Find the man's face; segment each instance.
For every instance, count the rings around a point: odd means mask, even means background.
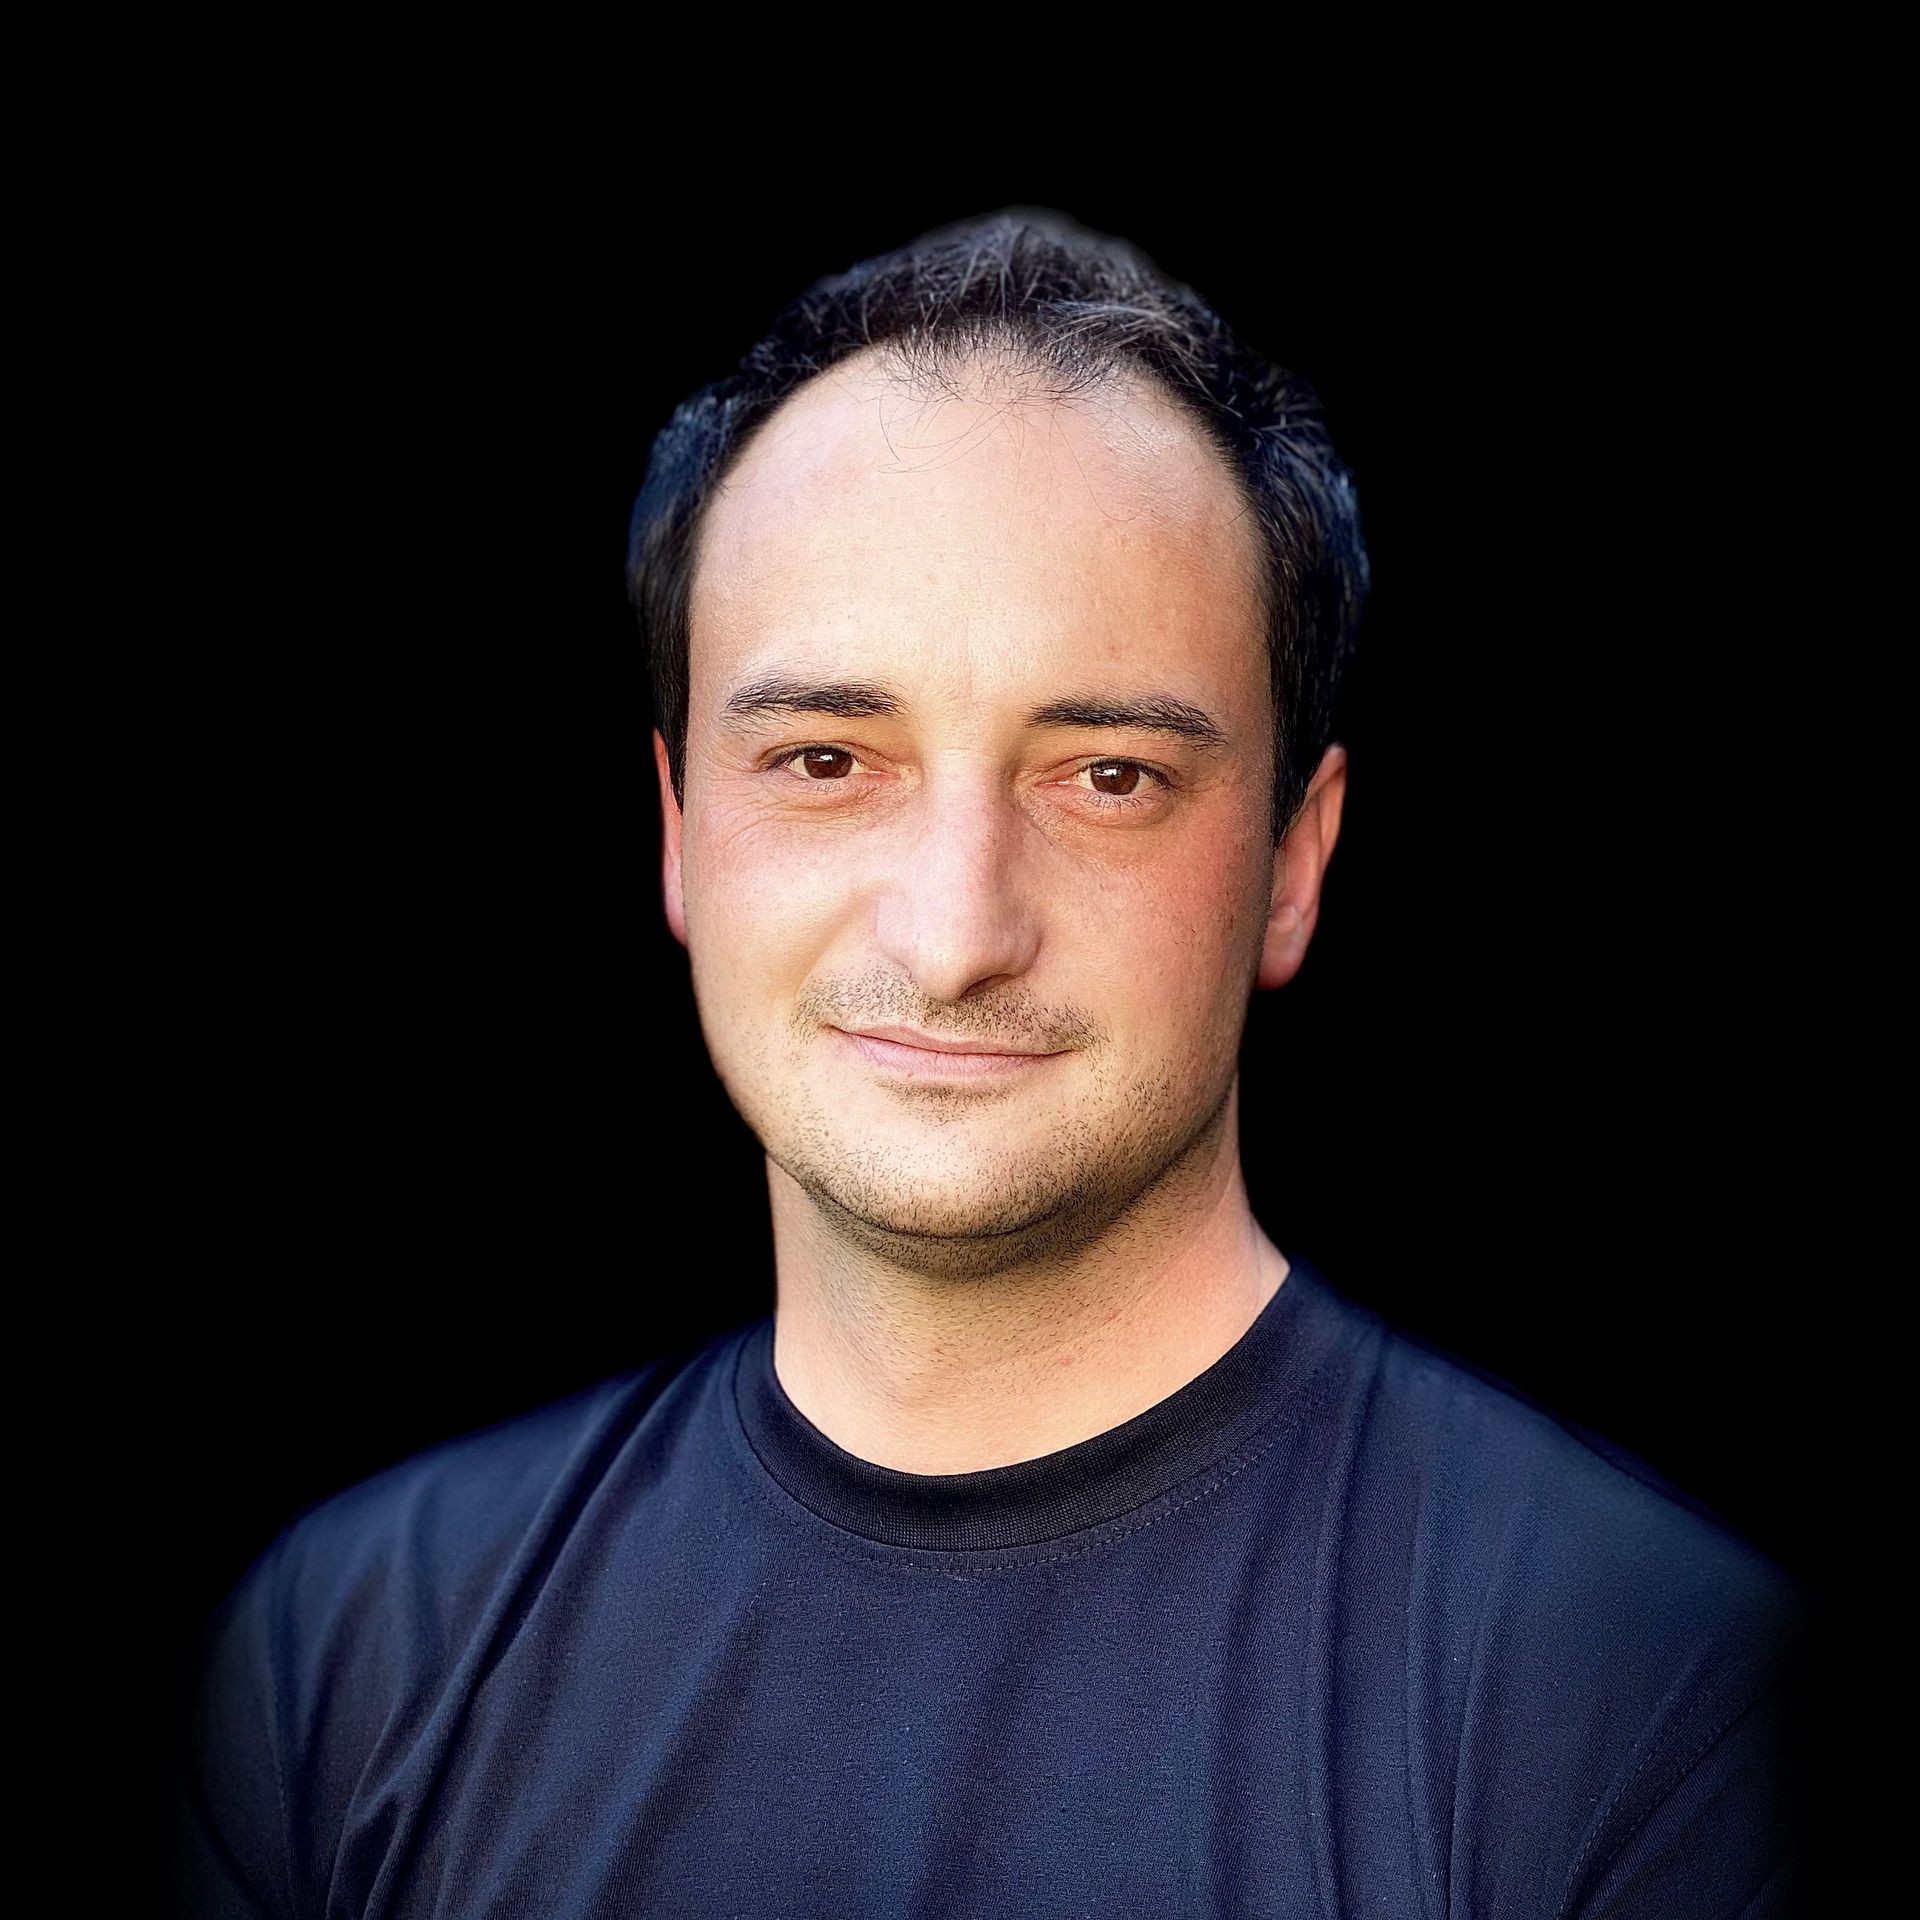
[[[799,389],[761,431],[708,511],[693,583],[684,818],[673,802],[659,736],[669,918],[688,946],[700,1019],[717,1072],[772,1161],[848,1231],[971,1243],[977,1256],[1082,1237],[1139,1196],[1213,1131],[1225,1106],[1272,901],[1272,713],[1256,594],[1258,531],[1226,466],[1170,401],[1146,387],[1042,402],[975,370],[962,398],[909,398],[862,354]],[[997,1058],[943,1056],[849,1037],[877,1026],[1003,1050]],[[1143,718],[1101,725],[1100,709],[1139,708]],[[1156,707],[1186,731],[1143,724]]]

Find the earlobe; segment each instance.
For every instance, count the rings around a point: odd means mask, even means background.
[[[681,851],[682,845],[682,813],[672,787],[670,760],[663,736],[657,727],[653,733],[654,754],[659,783],[663,834],[662,859],[662,892],[666,918],[671,931],[683,947],[688,944],[685,922]]]
[[[1285,891],[1287,883],[1283,878],[1277,885],[1267,921],[1255,985],[1263,989],[1276,989],[1288,983],[1297,972],[1303,960],[1312,924],[1296,899]]]

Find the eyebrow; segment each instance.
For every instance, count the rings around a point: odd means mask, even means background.
[[[1152,693],[1134,696],[1070,695],[1049,700],[1029,710],[1023,720],[1028,728],[1124,728],[1169,734],[1206,750],[1227,745],[1226,731],[1200,707],[1170,695]],[[824,713],[843,718],[899,715],[906,704],[882,684],[860,681],[812,681],[771,674],[747,683],[728,696],[721,711],[725,721],[744,722],[763,714]]]

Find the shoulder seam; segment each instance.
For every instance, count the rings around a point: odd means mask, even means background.
[[[1666,1788],[1613,1843],[1602,1863],[1603,1871],[1610,1868],[1660,1809],[1669,1802],[1719,1743],[1745,1718],[1777,1690],[1780,1677],[1776,1674],[1722,1717],[1687,1757]],[[1661,1743],[1655,1740],[1626,1777],[1619,1780],[1593,1824],[1570,1869],[1556,1913],[1563,1920],[1568,1920],[1583,1869],[1605,1830],[1607,1823],[1650,1764],[1662,1753]]]

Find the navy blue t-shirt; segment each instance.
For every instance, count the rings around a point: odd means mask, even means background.
[[[952,1477],[899,1473],[847,1454],[799,1413],[772,1372],[772,1317],[409,1459],[302,1511],[250,1567],[201,1634],[175,1781],[183,1862],[198,1913],[297,1920],[635,1916],[1387,1917],[1391,1920],[1744,1920],[1786,1912],[1797,1844],[1790,1786],[1804,1596],[1780,1568],[1639,1468],[1489,1379],[1391,1329],[1301,1259],[1239,1343],[1188,1385],[1116,1429],[1036,1460]]]

